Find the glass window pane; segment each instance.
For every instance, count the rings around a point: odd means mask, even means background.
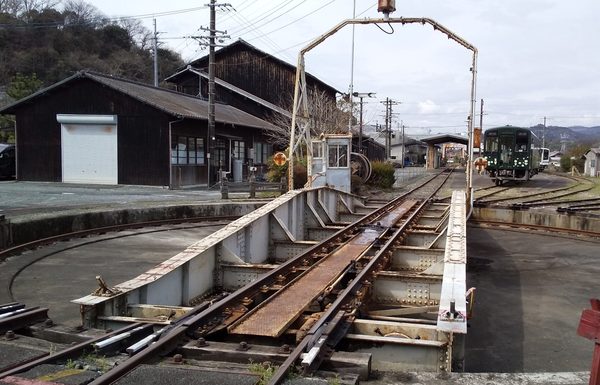
[[[347,155],[348,150],[348,146],[346,145],[339,145],[338,148],[338,167],[347,167],[348,165],[348,153]]]
[[[328,166],[331,167],[337,167],[338,147],[337,145],[330,145],[329,148]]]
[[[187,137],[183,137],[179,136],[178,139],[177,147],[178,151],[178,164],[188,164],[187,155]]]
[[[205,158],[204,149],[204,139],[202,138],[196,138],[196,164],[205,164],[205,161],[204,156]]]

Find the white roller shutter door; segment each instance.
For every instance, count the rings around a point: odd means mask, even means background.
[[[61,126],[62,176],[63,183],[114,184],[118,184],[117,130],[117,121],[116,116],[108,115],[57,115],[57,119]]]

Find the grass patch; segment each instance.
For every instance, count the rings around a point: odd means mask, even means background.
[[[251,362],[248,368],[251,373],[259,375],[260,379],[257,385],[267,385],[275,372],[275,367],[269,362],[255,363]]]

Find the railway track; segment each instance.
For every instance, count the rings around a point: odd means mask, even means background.
[[[428,346],[441,349],[442,370],[449,370],[452,363],[449,336],[430,330],[432,312],[437,317],[439,302],[422,289],[406,296],[394,306],[382,299],[379,303],[371,295],[380,279],[407,280],[415,285],[440,284],[441,278],[432,271],[436,257],[420,258],[420,263],[395,266],[395,250],[401,248],[412,249],[408,239],[412,235],[424,240],[433,253],[448,216],[448,205],[434,203],[434,197],[449,177],[450,172],[443,172],[337,232],[305,252],[271,270],[258,279],[224,298],[216,297],[199,305],[167,326],[157,331],[145,324],[131,325],[92,342],[88,341],[72,351],[55,353],[0,373],[0,379],[18,374],[44,363],[60,363],[84,353],[109,351],[128,352],[129,356],[119,358],[118,364],[92,381],[94,385],[113,383],[140,365],[154,360],[179,348],[189,354],[195,350],[200,355],[209,347],[215,349],[236,346],[237,355],[248,358],[260,350],[278,349],[268,357],[280,364],[269,383],[278,384],[285,379],[289,371],[295,368],[303,374],[312,374],[323,362],[331,360],[334,348],[344,341],[379,343],[387,342]],[[377,320],[387,333],[376,327],[374,336],[357,335],[356,324],[368,319]],[[174,360],[182,359],[175,354]],[[402,333],[396,330],[401,325]]]
[[[477,192],[485,191],[488,193],[480,194],[475,198],[474,207],[486,207],[492,205],[500,205],[507,204],[514,208],[524,208],[548,205],[553,205],[565,201],[560,198],[578,195],[589,191],[595,187],[595,185],[583,178],[565,177],[578,182],[575,184],[546,191],[527,193],[512,194],[508,196],[497,196],[508,191],[511,192],[517,187],[502,187],[492,186],[477,190]]]

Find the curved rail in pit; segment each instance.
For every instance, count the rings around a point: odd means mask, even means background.
[[[594,188],[593,184],[583,188],[577,189],[585,179],[563,176],[565,178],[573,180],[579,183],[570,186],[558,188],[547,191],[538,192],[517,196],[499,197],[491,199],[487,198],[496,195],[505,191],[510,190],[510,187],[504,187],[490,186],[476,191],[493,190],[493,191],[475,199],[474,206],[477,207],[484,207],[490,204],[504,202],[518,201],[520,202],[511,204],[516,207],[523,207],[547,204],[553,204],[552,201],[558,198],[574,195],[588,191]],[[542,197],[546,195],[551,195],[547,197],[535,199],[529,199],[527,198]]]
[[[177,324],[161,335],[156,342],[92,382],[91,385],[103,385],[112,383],[139,365],[158,355],[167,353],[173,349],[184,336],[202,337],[216,331],[222,331],[244,314],[248,301],[268,292],[268,288],[277,286],[280,281],[279,276],[296,277],[301,272],[306,270],[303,260],[312,259],[317,263],[325,256],[356,235],[357,230],[391,212],[412,195],[418,194],[419,204],[385,242],[381,249],[362,269],[325,312],[276,373],[271,383],[278,383],[307,348],[312,348],[326,328],[334,322],[338,326],[347,315],[340,316],[339,310],[354,298],[365,285],[365,278],[375,271],[381,269],[389,260],[388,248],[395,243],[403,230],[442,186],[451,173],[440,173],[421,184],[414,189],[398,197],[386,205],[360,219],[329,237],[324,241],[278,267],[201,312],[191,312]],[[439,178],[443,178],[442,182],[423,194],[423,190],[429,187],[431,182]],[[347,269],[339,274],[347,273]]]
[[[109,232],[114,232],[147,227],[186,223],[221,221],[224,220],[234,220],[240,218],[239,214],[238,216],[209,216],[169,219],[149,221],[121,224],[99,227],[83,230],[66,233],[44,238],[18,245],[0,251],[0,263],[8,257],[22,252],[26,250],[33,249],[45,245],[65,240],[76,238],[82,238],[91,235],[103,234]]]
[[[192,225],[183,227],[155,228],[151,230],[146,229],[150,227],[163,226],[167,225],[203,222],[202,217],[197,217],[177,219],[161,220],[146,222],[109,226],[63,234],[31,242],[8,249],[0,252],[0,262],[10,256],[15,255],[24,251],[52,243],[78,238],[83,238],[91,234],[95,234],[99,235],[109,232],[118,232],[142,228],[143,229],[132,234],[120,234],[106,238],[86,240],[86,241],[41,255],[25,264],[21,266],[11,275],[6,288],[11,301],[16,301],[13,291],[13,287],[16,279],[22,272],[31,266],[47,258],[63,252],[85,246],[91,244],[105,241],[151,233],[179,230],[184,230],[224,225],[228,222],[220,223],[220,221],[230,221],[239,218],[239,216],[215,216],[211,217],[204,217],[208,223]]]

